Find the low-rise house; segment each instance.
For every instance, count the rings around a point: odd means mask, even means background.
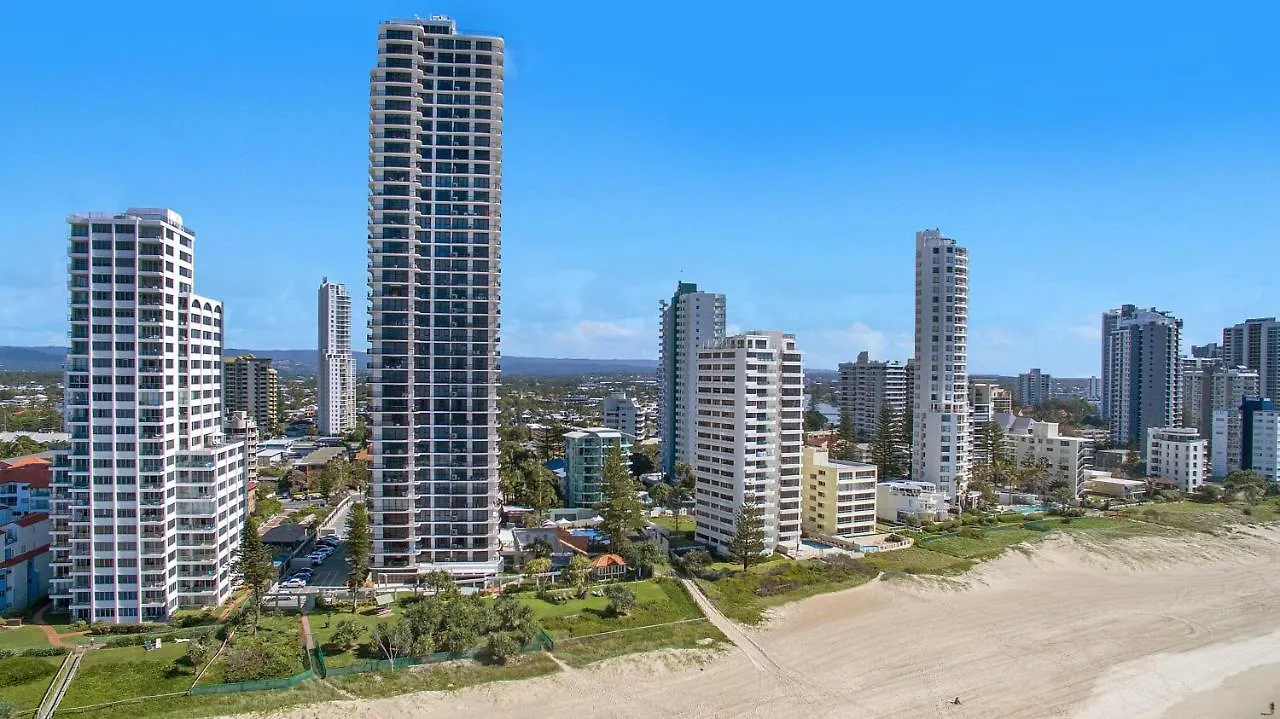
[[[18,516],[10,510],[0,508],[0,615],[26,610],[39,599],[48,595],[51,572],[50,531],[49,515],[44,512],[34,512]]]
[[[943,518],[947,513],[947,502],[946,493],[930,482],[906,480],[890,480],[876,484],[876,512],[878,518],[888,521],[900,521],[912,518],[923,520],[934,520]]]
[[[1133,480],[1116,477],[1109,472],[1094,470],[1086,471],[1085,487],[1086,493],[1126,501],[1135,501],[1145,496],[1147,487],[1146,482],[1139,480]]]

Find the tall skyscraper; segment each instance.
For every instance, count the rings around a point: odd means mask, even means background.
[[[696,443],[691,451],[695,488],[695,538],[725,552],[736,531],[736,516],[744,503],[754,503],[762,509],[766,550],[795,549],[801,534],[801,481],[803,433],[803,360],[792,335],[769,331],[752,331],[697,351],[694,408],[689,418],[696,424]]]
[[[894,361],[870,361],[868,352],[862,351],[854,363],[840,363],[839,368],[838,400],[841,414],[848,414],[858,436],[865,441],[879,431],[881,408],[888,405],[895,422],[900,421],[908,403],[907,369],[902,363]]]
[[[181,607],[215,606],[231,597],[234,579],[232,559],[239,543],[246,501],[244,443],[224,437],[222,394],[223,305],[194,293],[193,232],[172,209],[131,209],[121,213],[86,213],[70,215],[71,345],[65,372],[65,424],[72,443],[57,454],[51,504],[53,549],[51,595],[57,607],[80,620],[114,623],[164,620]]]
[[[282,418],[279,413],[279,386],[277,370],[271,366],[271,358],[259,358],[252,355],[244,355],[234,358],[227,358],[223,365],[224,379],[223,393],[226,412],[247,412],[257,425],[260,432],[271,435]]]
[[[1132,304],[1103,314],[1103,327],[1110,330],[1103,337],[1104,356],[1103,373],[1103,406],[1107,408],[1112,442],[1121,447],[1137,442],[1144,452],[1149,428],[1175,427],[1181,424],[1182,401],[1182,377],[1180,351],[1182,321],[1168,313],[1153,309],[1140,309]]]
[[[968,250],[935,229],[916,232],[916,261],[915,368],[912,470],[912,479],[933,483],[953,501],[966,483],[969,470],[968,453],[969,442],[968,409],[969,392],[967,366],[968,288]]]
[[[318,291],[318,346],[317,429],[320,434],[333,436],[340,435],[355,427],[356,419],[355,363],[351,351],[351,299],[344,284],[330,282],[325,277]]]
[[[377,63],[371,72],[369,205],[370,387],[371,391],[373,568],[379,581],[411,581],[418,573],[441,569],[460,577],[490,576],[499,572],[497,423],[504,41],[498,37],[461,34],[449,17],[384,22],[379,26]]]
[[[1263,396],[1273,399],[1280,399],[1280,323],[1274,317],[1249,319],[1230,327],[1224,328],[1221,352],[1223,363],[1228,366],[1242,366],[1258,371]]]
[[[660,458],[661,470],[669,476],[675,474],[676,464],[691,463],[694,432],[693,412],[697,386],[697,353],[700,349],[719,345],[725,338],[725,296],[701,291],[692,283],[680,282],[670,302],[660,301],[660,357],[658,373]]]

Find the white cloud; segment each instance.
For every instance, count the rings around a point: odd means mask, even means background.
[[[560,331],[553,334],[553,339],[559,342],[582,343],[605,342],[618,339],[635,337],[638,333],[636,329],[605,321],[585,320],[580,321],[567,331]]]
[[[860,351],[867,351],[872,359],[904,361],[913,354],[914,340],[910,334],[888,332],[876,329],[863,322],[856,321],[847,327],[837,329],[797,332],[797,343],[801,351],[805,353],[805,363],[809,368],[834,369],[839,363],[854,361]]]

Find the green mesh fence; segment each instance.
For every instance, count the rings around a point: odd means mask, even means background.
[[[292,688],[305,681],[314,677],[316,673],[311,670],[307,670],[286,678],[244,681],[232,683],[199,685],[193,687],[187,692],[191,695],[228,694],[267,690],[272,690]]]
[[[337,667],[328,666],[322,647],[318,646],[314,650],[315,664],[321,677],[329,677],[372,672],[392,671],[418,665],[431,664],[467,658],[475,659],[482,649],[474,649],[463,654],[457,655],[446,652],[440,652],[420,657],[400,657],[393,660],[367,660]],[[523,652],[551,651],[554,647],[554,642],[544,630],[539,630],[538,634],[531,643],[522,648]]]

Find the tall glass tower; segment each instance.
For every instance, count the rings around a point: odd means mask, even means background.
[[[502,38],[460,34],[451,18],[386,21],[379,26],[377,63],[370,84],[369,265],[372,462],[371,489],[374,581],[404,582],[423,572],[442,568],[460,578],[496,575],[502,564],[498,543],[497,418],[503,46]]]

